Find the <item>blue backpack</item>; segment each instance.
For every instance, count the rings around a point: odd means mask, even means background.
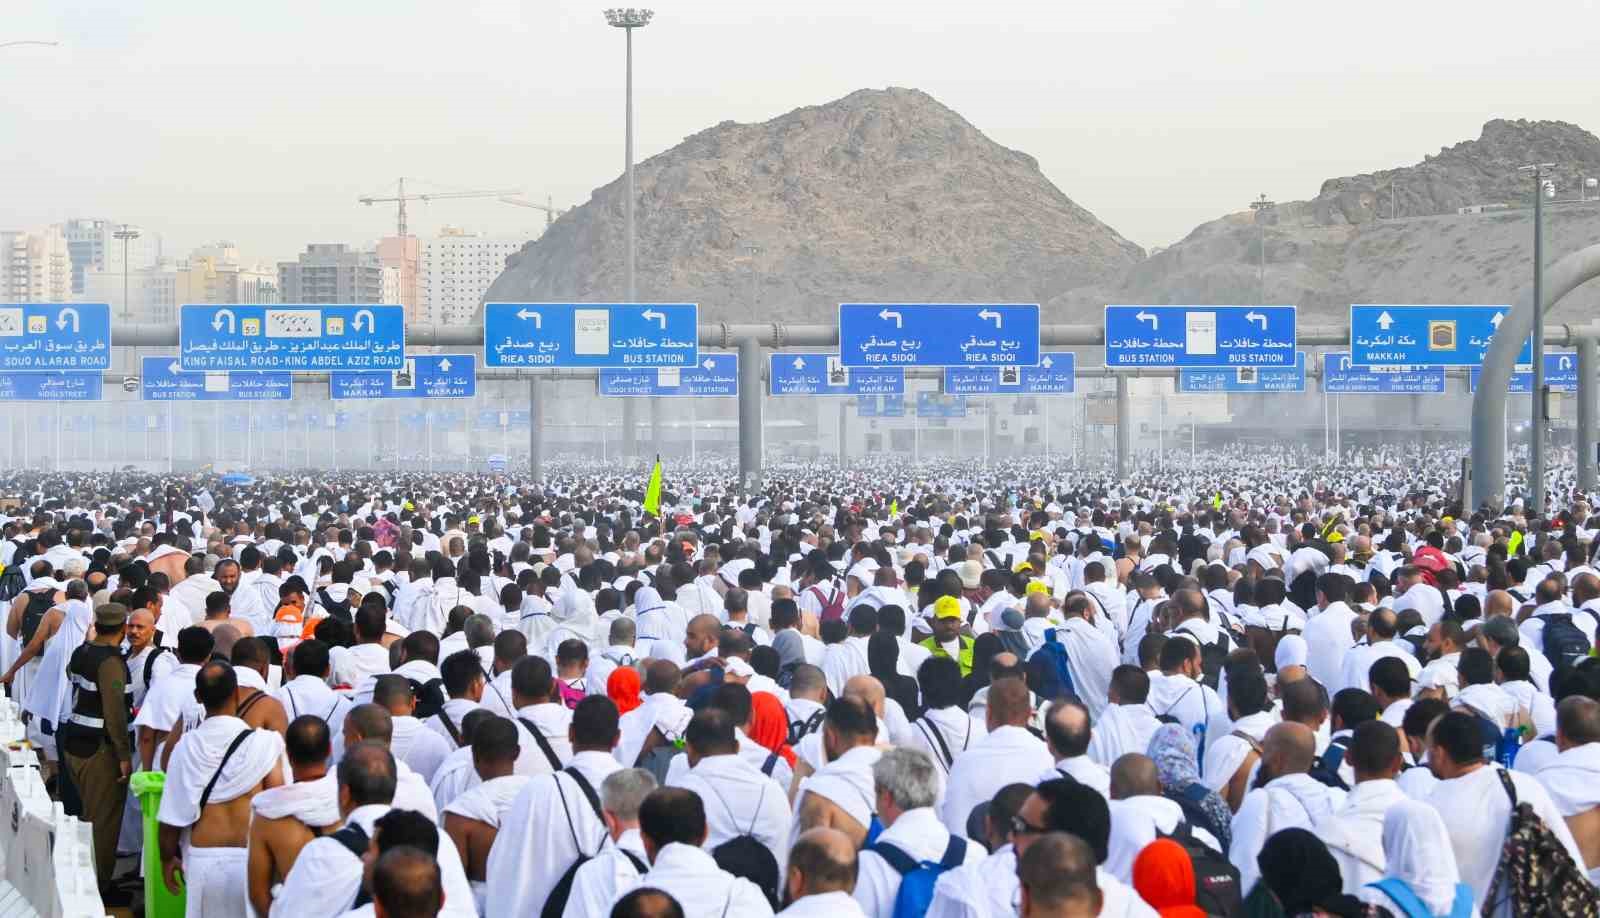
[[[1058,629],[1045,629],[1043,645],[1030,658],[1035,677],[1034,691],[1042,700],[1053,701],[1064,696],[1076,696],[1065,645],[1057,639]]]
[[[1465,883],[1457,884],[1454,900],[1450,911],[1447,915],[1439,916],[1431,912],[1426,905],[1404,881],[1398,878],[1391,877],[1380,880],[1369,885],[1386,893],[1399,907],[1407,918],[1467,918],[1472,914],[1473,896],[1471,887]]]
[[[891,914],[892,918],[923,918],[931,904],[937,880],[943,873],[964,863],[967,851],[967,840],[952,834],[939,862],[917,861],[902,850],[890,844],[875,841],[864,849],[877,853],[900,875],[901,879]]]

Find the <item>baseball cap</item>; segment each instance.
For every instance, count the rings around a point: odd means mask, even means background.
[[[95,611],[95,624],[97,628],[118,628],[124,626],[128,617],[128,608],[122,603],[106,603],[97,607]]]
[[[954,597],[944,596],[936,600],[934,604],[934,618],[962,618],[960,601]]]

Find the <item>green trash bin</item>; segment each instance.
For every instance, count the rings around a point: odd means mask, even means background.
[[[146,918],[183,918],[186,910],[186,896],[181,890],[176,896],[168,891],[162,877],[157,818],[165,782],[165,772],[141,772],[132,773],[130,780],[130,790],[136,797],[140,805],[143,827],[144,904]]]

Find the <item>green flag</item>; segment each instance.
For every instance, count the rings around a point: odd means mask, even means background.
[[[647,486],[645,495],[642,505],[643,509],[655,516],[659,516],[660,499],[662,483],[662,465],[659,455],[657,455]]]

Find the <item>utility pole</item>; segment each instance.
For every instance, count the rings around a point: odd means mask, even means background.
[[[634,210],[635,202],[633,141],[633,102],[632,31],[649,25],[654,13],[650,9],[612,8],[604,11],[606,21],[610,26],[624,30],[626,37],[625,142],[625,230],[626,234],[625,251],[626,301],[630,303],[637,301],[635,266],[636,251]],[[633,400],[625,399],[623,407],[623,448],[626,456],[631,457],[637,453],[634,434],[635,409]]]
[[[123,249],[123,276],[124,282],[123,311],[122,320],[126,323],[131,323],[131,314],[129,296],[129,242],[142,236],[140,231],[127,224],[123,224],[120,229],[113,232],[113,238],[121,241]]]
[[[1250,207],[1255,213],[1255,220],[1258,226],[1259,254],[1258,287],[1258,304],[1266,305],[1265,291],[1265,216],[1267,211],[1275,208],[1275,202],[1269,200],[1262,193],[1257,200],[1250,203]]]
[[[1532,337],[1532,401],[1530,441],[1529,479],[1530,509],[1535,519],[1541,519],[1545,514],[1545,428],[1548,405],[1548,393],[1544,378],[1543,262],[1542,202],[1548,196],[1553,197],[1554,185],[1545,179],[1546,171],[1554,168],[1554,163],[1535,163],[1519,167],[1519,171],[1532,174],[1534,182],[1533,297],[1534,319]],[[1578,448],[1588,448],[1588,444],[1582,444]]]

